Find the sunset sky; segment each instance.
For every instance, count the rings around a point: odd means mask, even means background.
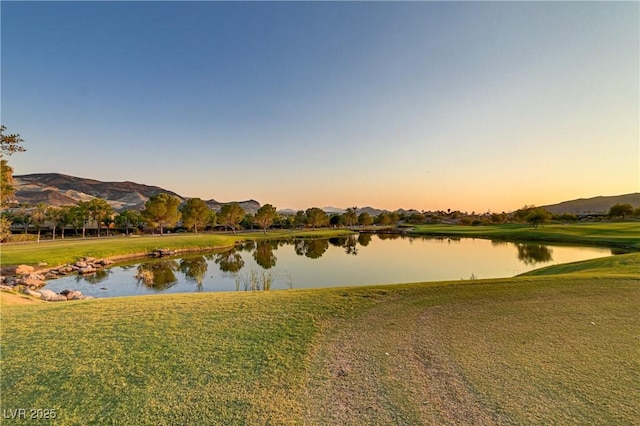
[[[28,151],[8,158],[16,174],[55,172],[107,181],[132,181],[166,188],[184,196],[225,201],[252,199],[281,208],[372,206],[385,209],[412,208],[423,210],[512,211],[526,204],[542,205],[578,198],[640,192],[640,3],[634,2],[20,2],[1,1],[1,119],[9,133],[21,133]]]

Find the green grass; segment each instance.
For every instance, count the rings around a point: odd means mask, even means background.
[[[573,243],[597,244],[625,248],[632,250],[640,250],[640,222],[603,222],[599,223],[549,224],[535,229],[531,226],[520,224],[512,224],[473,226],[447,225],[440,224],[430,225],[416,225],[408,232],[412,234],[429,235],[438,235],[516,240]]]
[[[301,237],[325,237],[350,233],[350,231],[343,230],[287,231],[270,231],[266,234],[259,232],[232,234],[227,233],[177,234],[160,236],[120,237],[81,239],[72,238],[60,239],[38,243],[4,244],[0,247],[0,264],[4,266],[21,264],[34,265],[45,263],[51,267],[73,262],[82,257],[87,256],[99,258],[107,258],[142,255],[161,248],[166,248],[174,250],[211,250],[231,247],[237,242],[252,239]]]
[[[52,303],[37,302],[25,297],[0,292],[2,350],[0,354],[1,405],[5,412],[21,408],[56,409],[56,424],[135,424],[140,425],[279,424],[633,424],[640,416],[640,361],[638,344],[640,285],[640,252],[544,268],[513,278],[311,290],[163,295]],[[155,248],[202,248],[234,244],[237,238],[265,238],[260,233],[237,236],[219,234],[92,240],[3,246],[2,260],[21,259],[20,263],[33,263],[49,256],[51,263],[86,255],[101,257],[150,251]],[[637,228],[631,222],[562,226],[553,225],[537,230],[516,226],[472,227],[424,226],[413,232],[514,239],[563,240],[637,247]],[[291,235],[271,233],[266,238]]]
[[[638,350],[640,279],[640,253],[612,258],[620,261],[592,260],[570,268],[573,273],[503,279],[346,288],[240,293],[212,293],[113,298],[61,303],[9,304],[2,296],[2,409],[55,408],[58,424],[136,424],[141,425],[272,424],[633,424],[640,416],[640,360]]]
[[[593,277],[636,277],[640,272],[640,254],[636,253],[632,253],[590,260],[573,262],[557,265],[553,265],[528,272],[519,276],[537,276],[567,274],[576,274],[583,273]]]

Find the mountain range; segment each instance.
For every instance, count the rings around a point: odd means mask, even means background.
[[[172,191],[155,186],[151,186],[127,181],[123,182],[107,182],[55,173],[19,175],[14,176],[15,201],[34,205],[41,202],[53,206],[75,205],[80,201],[86,201],[96,198],[106,199],[116,212],[129,209],[140,210],[151,196],[161,193],[165,193],[175,196],[183,201],[187,198]],[[255,200],[237,201],[248,213],[253,214],[260,208],[260,204]],[[219,210],[224,203],[211,199],[205,201],[210,208]]]
[[[600,196],[589,198],[582,198],[550,205],[542,206],[547,210],[555,214],[570,213],[582,214],[591,213],[601,214],[608,213],[610,207],[616,204],[629,204],[636,208],[640,207],[640,193],[632,193],[615,196]]]
[[[139,210],[143,208],[146,201],[152,196],[159,193],[167,193],[185,201],[188,198],[163,188],[128,181],[120,182],[106,182],[54,173],[14,175],[15,201],[32,205],[42,202],[52,206],[75,205],[79,201],[86,201],[96,198],[106,199],[116,211],[131,209]],[[584,198],[542,206],[553,213],[606,213],[612,205],[619,203],[629,203],[635,208],[640,207],[640,193],[633,193],[616,196],[599,196],[591,198]],[[236,202],[242,206],[246,212],[254,214],[261,206],[255,199]],[[357,208],[358,214],[365,212],[375,216],[385,211],[371,207]],[[205,201],[210,208],[219,210],[224,203],[211,199]],[[323,207],[327,213],[343,213],[345,209],[333,207]],[[284,209],[279,213],[288,214],[295,214],[296,210]]]

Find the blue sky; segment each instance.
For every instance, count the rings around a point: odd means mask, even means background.
[[[251,198],[283,208],[374,206],[379,208],[456,209],[471,211],[510,211],[527,204],[546,204],[574,198],[628,193],[640,191],[640,46],[640,3],[632,2],[166,2],[2,2],[1,114],[9,133],[20,132],[29,151],[9,158],[16,174],[55,172],[108,181],[131,181],[160,186],[187,196],[227,201]]]

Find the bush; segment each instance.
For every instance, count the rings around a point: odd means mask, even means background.
[[[6,239],[2,239],[2,242],[13,243],[28,242],[32,242],[37,241],[37,235],[27,234],[11,234],[6,237]]]

